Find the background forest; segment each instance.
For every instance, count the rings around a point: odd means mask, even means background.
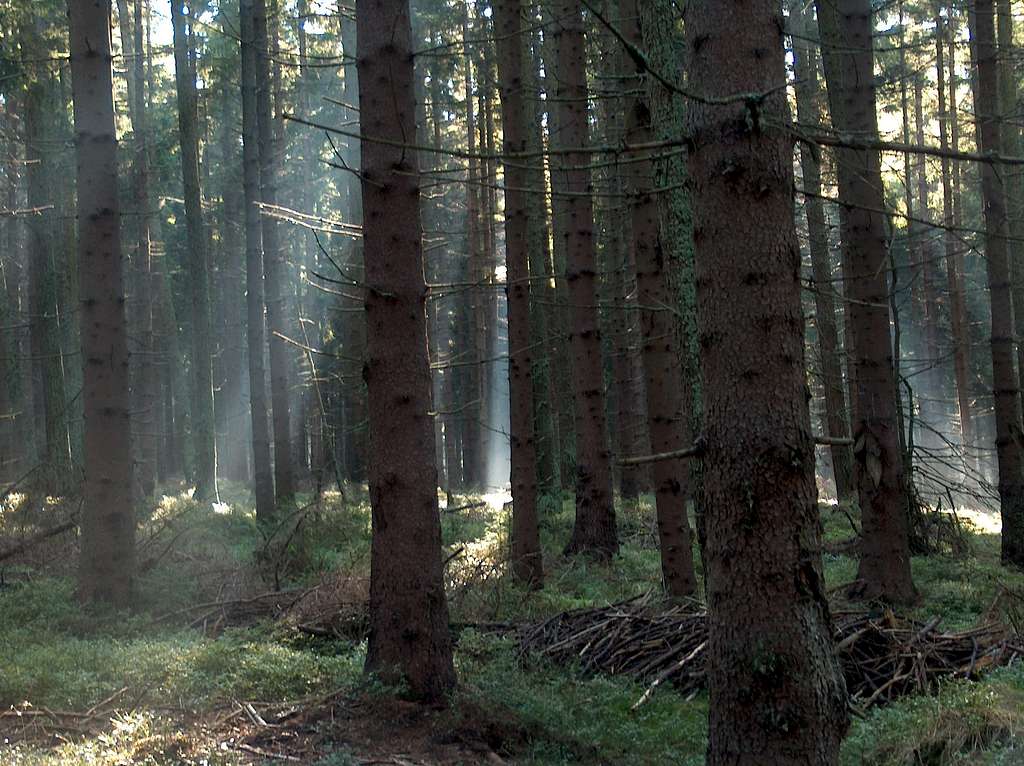
[[[875,764],[1024,763],[1024,416],[1024,195],[1022,7],[1011,0],[354,0],[116,0],[0,0],[0,763],[49,764]]]

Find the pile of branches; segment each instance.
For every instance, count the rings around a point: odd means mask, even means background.
[[[519,648],[524,655],[543,656],[560,665],[578,664],[585,674],[628,675],[648,685],[635,707],[642,705],[659,685],[667,682],[690,697],[706,686],[706,658],[707,636],[706,612],[687,604],[658,612],[641,603],[627,602],[607,607],[573,610],[518,629]],[[941,632],[939,617],[924,623],[898,617],[889,612],[849,612],[835,615],[835,639],[851,702],[864,709],[908,695],[932,691],[941,679],[957,677],[975,679],[985,671],[1011,662],[1024,654],[1024,639],[1005,625],[994,621],[967,631]]]

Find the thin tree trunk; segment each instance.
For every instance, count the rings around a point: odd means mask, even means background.
[[[254,0],[240,0],[241,53],[241,79],[243,180],[245,207],[247,336],[254,485],[257,519],[264,523],[271,521],[275,511],[274,481],[270,456],[270,427],[267,414],[266,377],[264,362],[265,330],[264,301],[264,276],[260,211],[259,146],[257,120],[257,53]]]
[[[953,348],[954,375],[959,415],[962,449],[967,460],[974,443],[973,432],[973,421],[968,380],[969,368],[969,347],[966,337],[964,298],[958,236],[955,230],[954,199],[950,159],[944,155],[941,159],[941,176],[943,195],[943,208],[944,242],[948,287],[950,298],[950,317]],[[944,153],[950,149],[949,134],[950,115],[956,109],[954,83],[950,82],[950,105],[947,106],[945,58],[946,28],[942,16],[936,12],[936,60],[940,145]]]
[[[544,579],[537,512],[537,468],[534,432],[533,394],[533,339],[530,323],[531,283],[527,248],[528,240],[527,184],[529,175],[526,162],[516,156],[527,151],[529,128],[523,99],[534,94],[524,93],[524,45],[521,0],[496,0],[494,7],[500,95],[502,111],[505,196],[506,290],[508,305],[509,370],[512,515],[511,540],[511,565],[515,581],[539,587]]]
[[[189,51],[182,0],[170,0],[174,42],[175,73],[188,251],[187,262],[191,312],[191,342],[193,377],[193,407],[191,423],[194,459],[195,498],[207,501],[217,496],[216,473],[216,449],[213,395],[209,284],[208,280],[209,268],[206,233],[204,228],[199,170],[198,123],[195,74],[189,59]]]
[[[844,213],[841,218],[848,317],[851,327],[855,397],[852,435],[854,440],[855,475],[862,514],[863,537],[857,583],[852,595],[898,603],[914,602],[917,596],[910,573],[909,512],[897,425],[896,386],[890,330],[886,276],[888,261],[879,155],[877,151],[841,149],[836,152],[839,193]],[[823,56],[833,127],[841,133],[871,136],[878,134],[873,77],[872,16],[869,0],[816,0]]]
[[[639,156],[625,166],[624,185],[629,207],[635,255],[640,320],[641,352],[646,388],[646,412],[652,453],[660,453],[682,449],[687,446],[688,404],[683,397],[682,358],[676,347],[677,338],[673,325],[673,314],[665,309],[674,304],[670,270],[673,260],[664,250],[659,233],[660,213],[655,189],[657,185],[654,165],[649,156]],[[652,466],[663,579],[667,593],[674,598],[692,595],[696,587],[692,553],[692,537],[686,510],[688,470],[683,460],[657,462]],[[623,85],[630,94],[625,107],[625,143],[634,145],[653,141],[652,114],[643,71],[634,65]],[[619,0],[620,25],[627,39],[638,48],[644,47],[640,9],[636,0]]]
[[[584,553],[608,559],[619,550],[611,483],[611,470],[604,400],[600,334],[597,306],[596,273],[589,155],[585,151],[568,155],[562,160],[569,197],[565,204],[566,224],[566,278],[571,309],[569,342],[573,363],[573,384],[575,396],[576,464],[576,516],[571,538],[566,548],[567,553]],[[558,0],[555,33],[557,53],[556,72],[560,135],[556,137],[560,146],[577,148],[588,146],[586,58],[582,12],[578,0]]]
[[[1011,272],[1008,260],[1007,236],[1008,226],[1004,182],[998,168],[984,162],[981,172],[985,219],[985,255],[991,304],[991,340],[999,491],[1002,522],[1001,554],[1003,563],[1024,566],[1024,450],[1021,429],[1021,404],[1015,368],[1014,309],[1011,292]],[[980,152],[1002,154],[998,77],[998,53],[994,29],[995,9],[992,0],[975,0],[971,29],[973,64],[977,71],[978,87],[976,114]]]
[[[262,233],[266,319],[269,332],[269,353],[274,453],[275,498],[280,506],[289,503],[295,494],[295,482],[291,438],[289,399],[292,375],[290,350],[286,339],[290,336],[287,318],[286,284],[288,280],[284,248],[281,244],[278,221],[270,216],[261,216]],[[277,163],[272,102],[271,52],[266,0],[253,0],[257,82],[257,126],[259,142],[260,197],[263,206],[277,205]]]
[[[85,418],[84,446],[85,476],[81,522],[81,552],[78,595],[86,602],[107,602],[118,608],[128,608],[132,597],[135,562],[135,518],[132,500],[132,460],[129,414],[129,378],[121,249],[110,24],[111,12],[110,0],[69,0],[70,55],[73,96],[78,189],[90,192],[78,195],[80,289],[82,298],[82,337],[83,395]]]
[[[826,433],[831,437],[841,439],[849,436],[849,422],[843,381],[834,298],[834,286],[826,223],[822,198],[821,171],[817,156],[806,143],[800,143],[800,164],[805,195],[804,205],[807,221],[814,293],[816,329],[824,392]],[[798,122],[805,127],[820,127],[822,94],[819,83],[817,58],[809,39],[814,35],[812,6],[798,0],[790,6],[790,21],[793,40]],[[847,445],[833,444],[830,449],[838,501],[847,505],[855,501],[852,449]]]
[[[707,0],[690,4],[686,20],[693,51],[689,73],[707,97],[730,100],[722,105],[693,104],[689,132],[695,139],[690,158],[695,218],[699,327],[704,385],[705,419],[704,491],[708,530],[705,558],[708,588],[709,766],[835,764],[848,723],[845,684],[835,653],[829,609],[822,578],[813,445],[806,394],[799,258],[791,191],[793,180],[791,140],[781,127],[750,128],[753,117],[746,103],[728,98],[736,93],[770,93],[756,107],[768,127],[787,121],[783,30],[775,0],[736,4]]]

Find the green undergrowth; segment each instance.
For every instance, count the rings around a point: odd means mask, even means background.
[[[85,612],[75,603],[72,582],[40,571],[0,590],[0,709],[18,706],[84,711],[113,696],[121,710],[105,731],[50,747],[4,744],[0,729],[0,763],[23,766],[207,763],[218,766],[238,764],[238,755],[196,745],[200,725],[240,701],[310,700],[337,690],[380,693],[362,677],[365,643],[313,639],[286,625],[260,621],[206,637],[173,614],[243,583],[250,594],[275,587],[306,588],[337,570],[364,578],[369,568],[369,509],[364,488],[347,488],[312,505],[309,497],[296,499],[294,532],[260,528],[239,488],[226,486],[217,510],[203,509],[182,492],[169,492],[156,508],[145,510],[140,540],[152,540],[140,558],[152,561],[139,581],[139,610],[132,616]],[[701,764],[706,743],[706,694],[687,700],[669,688],[660,688],[634,712],[644,686],[626,678],[584,677],[577,670],[519,658],[512,641],[469,626],[461,631],[455,655],[461,684],[453,702],[456,708],[514,722],[521,736],[503,757],[522,764]],[[507,542],[508,521],[501,509],[479,508],[441,515],[453,621],[462,625],[542,619],[563,610],[608,604],[657,592],[660,569],[650,497],[619,509],[622,550],[612,567],[560,556],[574,519],[570,497],[545,497],[541,503],[547,585],[537,593],[513,586],[500,567],[482,567],[480,562],[500,554]],[[842,752],[842,765],[1024,764],[1024,669],[1013,667],[996,671],[980,682],[949,682],[931,696],[903,700],[854,720]],[[1001,567],[996,536],[970,533],[968,556],[939,555],[913,559],[913,570],[923,601],[911,614],[922,620],[939,614],[946,629],[966,628],[1002,608],[997,597],[1004,586],[1024,593],[1024,576]],[[836,588],[856,577],[856,561],[849,554],[823,554],[826,587]],[[823,507],[824,539],[835,543],[851,536],[851,523],[838,509]],[[276,584],[267,573],[268,539],[285,539],[279,548],[288,558]],[[319,766],[359,762],[342,745]],[[457,497],[455,505],[471,504],[475,498]],[[334,731],[333,740],[344,744],[344,731]]]

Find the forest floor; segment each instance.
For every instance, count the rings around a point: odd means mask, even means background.
[[[706,741],[707,694],[685,695],[660,685],[641,708],[631,710],[647,686],[627,677],[586,676],[578,669],[520,657],[514,640],[502,628],[582,607],[604,605],[658,591],[660,576],[655,524],[649,500],[620,509],[622,552],[610,568],[559,555],[572,523],[572,499],[544,499],[542,511],[547,583],[543,590],[529,593],[510,584],[501,562],[507,539],[507,515],[500,495],[454,499],[463,510],[442,513],[447,578],[460,684],[448,710],[422,709],[362,674],[369,560],[369,511],[364,488],[326,494],[315,504],[307,496],[270,535],[260,531],[243,492],[225,485],[220,504],[199,506],[180,488],[166,488],[157,507],[140,509],[138,609],[132,616],[83,613],[72,597],[76,541],[68,533],[52,537],[15,556],[3,557],[12,546],[69,518],[74,502],[13,495],[0,510],[0,764],[7,766],[186,764],[197,766],[298,763],[316,766],[466,764],[702,764]],[[856,716],[841,753],[844,764],[1024,764],[1024,669],[1019,662],[975,681],[945,681],[932,694],[909,697]],[[988,617],[1002,589],[1024,594],[1024,575],[999,566],[997,520],[979,513],[965,539],[967,549],[913,559],[913,570],[923,603],[906,615],[925,621],[941,616],[944,629],[968,628]],[[825,554],[826,582],[831,589],[854,578],[856,559],[840,552]],[[851,519],[833,506],[822,505],[827,542],[834,544],[851,536]]]

